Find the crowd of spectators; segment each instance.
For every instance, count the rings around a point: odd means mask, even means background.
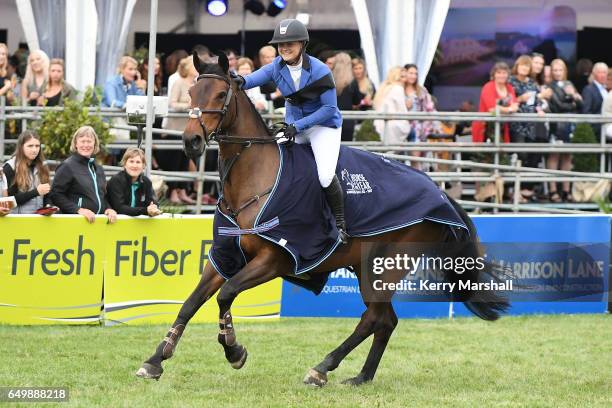
[[[107,182],[104,169],[95,159],[100,150],[99,138],[91,126],[83,126],[74,133],[70,147],[71,155],[59,165],[52,183],[49,176],[50,172],[45,160],[38,135],[30,129],[22,132],[18,139],[15,155],[2,166],[0,182],[0,196],[13,197],[16,207],[14,208],[6,202],[0,205],[0,215],[5,215],[10,212],[18,214],[51,214],[58,210],[65,214],[80,214],[90,223],[95,222],[95,215],[104,214],[110,223],[115,223],[118,213],[132,216],[145,215],[153,217],[161,214],[153,188],[151,180],[143,174],[146,165],[144,152],[138,148],[130,148],[126,150],[121,161],[122,170]]]
[[[579,86],[570,81],[567,65],[562,59],[554,59],[546,66],[542,54],[520,55],[515,62],[512,70],[503,62],[496,63],[490,73],[491,80],[482,87],[479,104],[479,112],[498,112],[502,114],[523,113],[536,113],[543,116],[547,113],[560,114],[602,114],[612,116],[609,105],[612,105],[612,70],[603,62],[593,64],[586,60],[579,61],[575,78]],[[567,122],[532,123],[526,122],[514,122],[502,125],[503,143],[546,143],[559,144],[570,143],[576,129],[576,124]],[[573,202],[570,182],[564,180],[559,193],[557,183],[550,182],[547,188],[535,183],[525,183],[521,191],[520,202],[526,202],[546,199],[552,203]],[[572,170],[572,155],[568,153],[552,153],[544,156],[545,168],[555,170]],[[472,137],[475,142],[493,141],[493,126],[480,122],[473,122],[472,127]],[[523,166],[537,167],[542,163],[543,155],[535,153],[519,155]],[[592,124],[593,133],[598,142],[602,125]],[[544,197],[545,189],[549,193]],[[586,75],[590,67],[590,75]],[[606,134],[610,133],[606,127]]]
[[[56,181],[51,189],[38,138],[33,132],[23,132],[18,141],[15,156],[3,166],[0,195],[15,195],[18,212],[31,212],[52,202],[64,213],[80,213],[90,220],[96,214],[106,214],[111,222],[118,213],[156,215],[158,210],[150,181],[143,176],[144,158],[139,149],[128,149],[120,162],[125,169],[109,181],[108,189],[112,196],[107,195],[104,169],[94,160],[100,145],[92,128],[81,128],[75,133],[71,149],[74,154],[57,169]],[[520,113],[586,113],[612,115],[612,71],[602,62],[594,64],[584,59],[577,62],[573,84],[568,78],[568,68],[563,60],[555,59],[547,66],[543,55],[534,53],[518,57],[511,68],[504,62],[495,63],[490,72],[490,80],[482,88],[476,110],[472,101],[465,101],[458,110],[507,114]],[[436,100],[424,86],[420,85],[418,67],[412,63],[390,68],[378,90],[368,76],[364,60],[350,53],[326,50],[317,55],[331,70],[336,86],[338,107],[342,110],[372,110],[383,113],[436,112]],[[61,106],[65,100],[77,98],[77,92],[64,78],[64,62],[60,59],[51,59],[41,50],[11,54],[5,44],[0,43],[0,96],[6,96],[8,104],[21,100],[32,106]],[[489,122],[460,123],[449,127],[439,121],[405,120],[375,120],[374,126],[383,143],[393,146],[404,142],[427,143],[429,137],[440,133],[471,134],[475,143],[494,139],[494,126]],[[189,89],[197,75],[191,56],[186,50],[176,50],[163,58],[155,58],[153,94],[168,96],[170,110],[186,110],[190,105]],[[146,95],[149,61],[141,63],[127,54],[118,61],[116,73],[104,83],[101,106],[123,108],[128,95]],[[576,126],[569,123],[548,123],[513,122],[501,124],[502,143],[569,143]],[[232,72],[245,76],[276,58],[276,49],[269,45],[261,48],[254,59],[239,55],[235,50],[225,50]],[[522,183],[521,202],[542,199],[545,190],[551,202],[573,201],[569,182],[563,182],[560,192],[555,182],[545,188],[535,183]],[[246,92],[259,113],[271,112],[284,107],[283,95],[272,82]],[[152,168],[170,171],[196,171],[197,164],[186,157],[182,150],[155,150]],[[572,170],[571,154],[549,154],[527,153],[519,155],[524,166]],[[196,183],[168,182],[167,199],[173,204],[195,204]],[[181,131],[185,126],[186,118],[171,117],[155,123],[158,128]],[[342,141],[353,141],[360,122],[344,119],[342,127]],[[216,184],[207,182],[202,204],[216,203]],[[205,62],[213,62],[215,57],[206,46],[198,45],[191,49]],[[215,152],[207,152],[206,171],[215,170]],[[180,139],[179,135],[161,134],[156,137],[167,140]],[[130,138],[129,132],[116,130],[117,139]],[[612,140],[612,123],[604,127],[605,134]],[[593,125],[595,135],[599,135],[601,125]],[[0,215],[7,212],[4,204],[0,204]]]

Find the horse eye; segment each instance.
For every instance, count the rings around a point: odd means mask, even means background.
[[[225,99],[225,98],[227,94],[226,92],[223,92],[219,93],[219,94],[217,98],[220,99]]]

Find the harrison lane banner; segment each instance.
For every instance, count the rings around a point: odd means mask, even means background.
[[[522,285],[505,294],[511,301],[510,314],[604,313],[608,307],[611,223],[611,218],[606,215],[579,216],[567,215],[494,215],[472,217],[484,248],[492,261],[510,269],[514,280]],[[348,270],[342,269],[332,273],[321,294],[317,297],[308,291],[283,281],[282,317],[359,317],[365,310],[356,274]],[[393,304],[399,318],[411,317],[424,318],[446,317],[450,315],[471,316],[470,312],[460,303],[451,304],[441,298],[431,298],[432,290],[426,290],[423,297],[416,297],[417,292],[396,293]],[[427,281],[417,272],[416,277],[419,284]],[[431,278],[430,283],[438,282]]]
[[[9,216],[0,218],[0,324],[128,324],[169,323],[173,322],[182,304],[197,285],[204,267],[208,261],[208,252],[212,238],[212,217],[180,216],[154,218],[120,218],[116,224],[108,225],[105,217],[97,217],[95,224],[89,224],[80,216]],[[251,319],[279,317],[280,310],[281,281],[275,280],[241,294],[232,307],[234,317]],[[216,322],[218,317],[217,303],[213,296],[191,320],[198,322]]]

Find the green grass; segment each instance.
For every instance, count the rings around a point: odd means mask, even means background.
[[[370,345],[369,339],[347,357],[340,367],[329,375],[330,383],[323,389],[309,388],[300,382],[308,368],[316,364],[351,332],[357,319],[283,319],[279,322],[253,323],[237,323],[238,340],[250,350],[248,360],[243,370],[233,370],[225,361],[221,348],[216,342],[216,327],[211,324],[189,325],[174,357],[164,364],[165,372],[160,381],[145,381],[134,376],[142,361],[148,357],[165,334],[167,326],[125,327],[24,327],[0,326],[0,386],[67,386],[70,390],[70,402],[58,406],[101,407],[331,407],[366,407],[419,406],[480,407],[484,406],[569,407],[612,407],[612,320],[610,315],[508,317],[492,324],[473,319],[439,320],[401,320],[391,340],[373,383],[357,388],[341,385],[339,381],[358,374]]]

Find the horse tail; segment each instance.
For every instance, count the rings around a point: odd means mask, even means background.
[[[459,298],[472,313],[484,320],[492,321],[498,319],[502,313],[506,312],[510,306],[508,299],[493,291],[477,291],[465,290],[458,293]],[[465,244],[460,246],[460,252],[456,255],[475,259],[483,256],[483,252],[480,246],[475,225],[464,209],[452,198],[447,195],[448,199],[463,221],[468,228],[469,234],[465,233],[458,235],[458,237],[451,233],[446,242],[459,242]],[[489,262],[484,262],[484,268],[480,269],[475,268],[467,270],[461,274],[451,271],[445,274],[446,279],[456,284],[456,287],[460,287],[459,283],[467,281],[474,282],[482,282],[485,277],[490,280],[501,281],[500,276],[507,275],[501,267]]]

